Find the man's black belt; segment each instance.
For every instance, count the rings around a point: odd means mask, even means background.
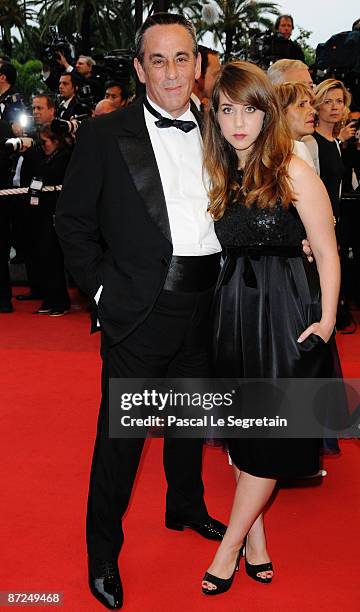
[[[174,256],[172,257],[168,273],[163,289],[168,291],[185,292],[198,292],[205,291],[215,286],[219,272],[220,264],[220,260],[221,252],[210,255],[202,256]]]

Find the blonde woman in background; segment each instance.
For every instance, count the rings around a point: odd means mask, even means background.
[[[304,137],[304,141],[312,152],[312,157],[317,160],[317,171],[325,185],[330,199],[335,219],[339,220],[340,210],[340,198],[341,182],[345,172],[345,168],[342,161],[340,145],[337,138],[340,134],[341,141],[341,126],[348,116],[351,96],[341,81],[334,79],[328,79],[317,85],[314,91],[315,97],[314,104],[317,114],[317,124],[313,136]],[[356,130],[349,125],[345,129],[347,138],[351,137]],[[342,130],[343,140],[345,132]]]

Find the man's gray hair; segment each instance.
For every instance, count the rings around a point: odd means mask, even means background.
[[[158,25],[180,25],[188,32],[192,39],[194,56],[196,57],[198,53],[198,49],[196,37],[196,32],[194,27],[190,20],[189,20],[183,15],[171,13],[160,12],[149,15],[136,33],[135,40],[135,56],[143,65],[144,54],[143,50],[144,44],[144,36],[147,30],[153,26]]]
[[[282,59],[275,62],[271,65],[267,71],[268,76],[273,84],[281,84],[286,81],[286,80],[283,74],[289,70],[308,70],[308,66],[306,64],[299,60]]]
[[[81,55],[77,58],[79,59],[81,58],[85,60],[85,61],[88,65],[88,66],[92,68],[95,64],[96,66],[96,61],[91,57],[89,56]]]

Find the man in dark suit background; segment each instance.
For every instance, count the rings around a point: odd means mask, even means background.
[[[58,205],[56,227],[64,252],[66,265],[77,282],[97,303],[94,313],[92,330],[96,331],[98,319],[102,332],[101,354],[103,359],[102,398],[90,482],[87,522],[90,588],[95,597],[111,610],[122,606],[122,589],[117,566],[117,559],[123,540],[121,521],[128,504],[144,441],[140,439],[110,439],[108,429],[108,377],[200,377],[209,375],[207,352],[209,309],[219,267],[220,247],[207,209],[208,199],[202,180],[202,146],[197,113],[190,108],[189,102],[194,80],[200,76],[200,62],[193,26],[183,16],[159,13],[147,18],[137,35],[135,67],[140,81],[145,84],[147,96],[127,108],[101,117],[82,126]],[[209,516],[204,500],[201,474],[202,440],[164,439],[164,466],[168,485],[165,522],[168,528],[179,530],[189,527],[209,539],[221,539],[226,527]],[[99,243],[100,235],[107,245],[104,252]]]
[[[78,88],[74,80],[72,73],[67,73],[60,76],[59,83],[59,93],[61,97],[61,100],[56,113],[58,117],[64,120],[70,120],[76,113],[76,108],[78,105],[77,90]]]

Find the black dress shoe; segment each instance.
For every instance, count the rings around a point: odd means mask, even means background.
[[[4,303],[0,303],[0,313],[12,313],[14,309],[11,302],[8,302]]]
[[[34,313],[35,314],[50,314],[52,311],[52,305],[44,301],[40,306]]]
[[[30,292],[31,293],[24,294],[20,294],[16,296],[16,299],[19,301],[26,301],[42,299],[42,297],[36,294],[34,294]]]
[[[58,317],[63,316],[68,313],[69,313],[69,308],[54,308],[56,309],[51,309],[51,311],[49,313],[50,316],[54,317]]]
[[[227,526],[217,520],[210,517],[200,522],[183,521],[166,516],[165,521],[165,526],[169,529],[180,531],[182,531],[186,528],[192,529],[204,537],[210,540],[222,540],[227,528]]]
[[[103,561],[97,560],[93,563],[89,560],[89,586],[92,593],[97,600],[107,608],[111,610],[121,609],[123,602],[123,591],[117,563],[116,561]]]

